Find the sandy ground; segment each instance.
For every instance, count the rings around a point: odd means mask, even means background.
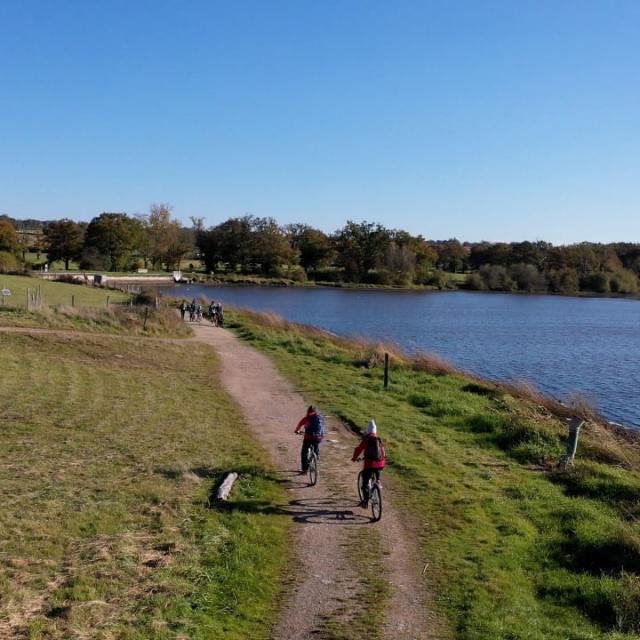
[[[350,462],[353,449],[359,441],[340,422],[328,418],[328,432],[322,445],[319,481],[315,487],[308,486],[307,477],[299,475],[301,437],[294,434],[294,428],[305,412],[308,403],[279,372],[267,357],[241,341],[229,331],[203,325],[193,325],[197,339],[213,346],[221,357],[223,386],[239,405],[263,446],[270,452],[291,496],[287,504],[280,506],[293,517],[297,570],[274,636],[278,640],[305,640],[316,636],[326,619],[349,619],[355,614],[362,586],[358,570],[359,561],[372,561],[358,542],[367,528],[374,527],[385,551],[377,558],[382,574],[390,583],[392,596],[386,613],[385,638],[397,640],[444,638],[442,627],[428,612],[425,579],[426,562],[420,556],[410,534],[406,531],[393,507],[392,489],[384,479],[384,513],[381,522],[371,523],[369,510],[363,510],[357,505],[356,479],[361,465]]]

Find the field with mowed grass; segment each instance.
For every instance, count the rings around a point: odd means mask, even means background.
[[[190,326],[181,321],[174,307],[162,307],[156,308],[141,306],[114,305],[109,307],[71,307],[65,306],[51,307],[45,306],[33,311],[16,308],[0,308],[0,327],[13,327],[94,332],[107,334],[122,335],[157,336],[182,338],[191,336],[193,332]]]
[[[108,297],[111,303],[128,301],[130,296],[126,293],[116,290],[109,290],[96,287],[46,280],[36,277],[10,275],[0,274],[0,289],[8,288],[12,295],[5,298],[5,305],[9,307],[16,307],[27,308],[27,289],[33,290],[40,287],[43,304],[48,305],[66,305],[71,306],[73,297],[76,306],[106,306]]]
[[[283,574],[287,565],[286,541],[289,519],[285,516],[220,509],[209,498],[227,470],[242,472],[231,500],[282,501],[282,491],[263,453],[250,435],[237,409],[220,390],[215,352],[204,344],[88,334],[68,335],[0,333],[0,638],[60,639],[85,638],[153,639],[268,638]]]
[[[410,358],[392,348],[331,337],[321,331],[297,326],[272,316],[230,310],[226,319],[240,337],[268,354],[308,399],[357,429],[374,417],[388,450],[386,495],[401,509],[423,549],[425,579],[429,581],[439,613],[449,619],[454,637],[466,640],[631,640],[640,634],[640,452],[638,440],[591,422],[584,428],[575,465],[566,471],[559,466],[565,450],[566,427],[537,396],[463,376],[436,359]],[[392,352],[391,384],[389,390],[382,389],[382,352]]]

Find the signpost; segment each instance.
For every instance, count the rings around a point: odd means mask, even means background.
[[[12,294],[11,290],[7,288],[3,288],[0,292],[0,294],[2,298],[2,303],[4,306],[5,302],[5,297],[9,296],[13,295]]]

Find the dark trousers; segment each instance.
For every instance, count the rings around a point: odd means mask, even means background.
[[[382,469],[374,469],[364,468],[362,474],[362,486],[361,484],[363,498],[365,502],[369,500],[369,482],[372,477],[376,482],[380,480],[380,476]]]
[[[306,472],[308,469],[308,462],[307,458],[309,449],[313,448],[319,460],[320,454],[320,442],[311,440],[303,440],[301,452],[301,469]]]

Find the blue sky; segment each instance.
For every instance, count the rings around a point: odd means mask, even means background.
[[[640,241],[640,1],[475,2],[284,0],[218,2],[114,1],[20,1],[0,3],[0,212],[19,217],[89,219],[103,211],[145,212],[152,202],[169,201],[180,219],[201,215],[209,225],[243,213],[274,217],[283,223],[303,221],[332,232],[348,219],[377,221],[432,238],[458,237],[463,240]]]

